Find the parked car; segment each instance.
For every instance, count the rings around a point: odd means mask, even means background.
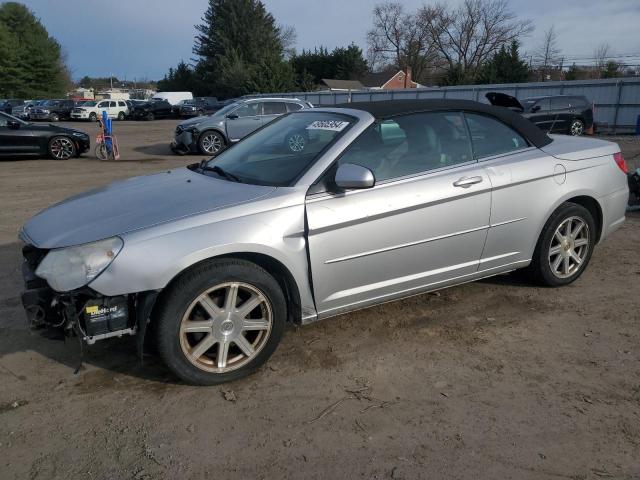
[[[506,107],[520,113],[534,123],[543,130],[552,133],[564,133],[576,136],[581,135],[594,126],[592,105],[585,96],[569,95],[543,96],[527,98],[521,102],[514,97],[503,93],[495,92],[488,92],[486,97],[492,105]]]
[[[224,107],[224,103],[219,101],[216,97],[197,97],[191,100],[187,100],[179,106],[177,113],[181,117],[189,117],[209,115],[214,113]]]
[[[75,107],[71,114],[71,119],[95,121],[100,117],[102,117],[102,112],[106,111],[109,118],[120,120],[124,120],[127,116],[129,112],[127,104],[124,100],[102,100],[100,101],[91,101],[85,102],[81,105]]]
[[[46,120],[54,122],[66,119],[70,119],[73,108],[75,108],[75,103],[73,100],[65,99],[60,99],[56,100],[46,100],[43,104],[31,109],[29,116],[31,120]]]
[[[39,125],[27,122],[13,116],[0,112],[0,157],[12,157],[37,156],[42,157],[46,156],[58,160],[65,160],[80,155],[90,149],[90,137],[85,133],[78,130],[52,125]]]
[[[137,120],[153,120],[157,118],[166,118],[171,116],[172,112],[172,105],[165,100],[157,100],[151,99],[150,101],[139,104],[134,107],[134,111],[132,117]]]
[[[0,100],[0,111],[4,112],[8,114],[12,114],[14,108],[18,107],[24,104],[26,100],[20,99],[6,99],[4,100]]]
[[[240,100],[222,108],[211,116],[194,118],[181,123],[176,127],[174,139],[170,146],[175,153],[199,153],[209,155],[216,155],[233,143],[238,141],[269,122],[286,113],[313,107],[309,103],[301,100],[288,98],[255,98],[253,99]]]
[[[306,323],[383,302],[523,268],[542,285],[557,287],[574,282],[586,269],[595,247],[623,223],[628,194],[626,167],[617,144],[601,140],[547,135],[515,112],[466,100],[400,100],[345,104],[341,107],[304,109],[281,117],[211,160],[147,176],[129,179],[66,200],[36,215],[21,228],[26,289],[21,298],[32,323],[56,325],[88,342],[135,333],[141,346],[147,324],[151,322],[161,359],[180,379],[193,384],[215,384],[241,378],[265,362],[275,350],[287,322]],[[292,144],[290,132],[297,132],[304,140]]]
[[[25,100],[23,104],[13,107],[11,115],[19,118],[25,120],[29,120],[29,114],[31,109],[35,106],[42,103],[42,100]]]
[[[133,118],[133,116],[134,110],[136,106],[141,105],[147,102],[147,100],[135,99],[128,99],[130,100],[125,100],[126,105],[127,103],[128,111],[127,118]]]
[[[152,100],[165,100],[172,105],[177,105],[180,101],[193,99],[193,94],[190,92],[157,92],[152,98]]]
[[[173,105],[172,106],[172,115],[177,118],[180,116],[180,109],[184,103],[192,100],[188,100],[184,99],[185,100],[180,100],[177,104]]]

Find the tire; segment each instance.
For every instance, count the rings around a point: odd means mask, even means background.
[[[121,121],[125,120],[125,113],[121,111],[120,111],[117,116],[117,120]]]
[[[186,383],[198,385],[213,385],[236,380],[249,375],[269,359],[280,341],[285,325],[287,312],[285,298],[277,281],[266,271],[257,265],[243,260],[231,259],[220,259],[207,262],[183,274],[164,292],[154,313],[154,324],[159,355],[169,369]],[[225,305],[231,298],[235,298],[233,310],[237,315],[229,317],[225,310]],[[247,314],[241,311],[248,301]]]
[[[65,136],[56,136],[51,138],[48,144],[47,152],[50,157],[55,160],[66,160],[77,156],[77,149],[73,140]]]
[[[60,119],[58,114],[54,113],[53,112],[50,116],[50,120],[53,122],[58,122]]]
[[[106,144],[102,143],[101,143],[97,145],[96,146],[94,151],[97,158],[104,161],[106,160],[110,160],[109,155]]]
[[[89,116],[89,121],[92,122],[96,122],[97,120],[97,114],[95,112],[91,112]]]
[[[579,119],[573,119],[570,125],[569,132],[570,135],[575,136],[580,136],[584,133],[585,129],[585,125],[583,121]]]
[[[203,116],[204,115],[204,111],[202,110],[198,110],[197,115],[199,117]]]
[[[154,113],[150,112],[149,112],[146,117],[146,118],[148,121],[152,121],[155,120],[155,116]]]
[[[226,147],[226,143],[224,137],[219,132],[212,130],[207,130],[202,133],[198,139],[198,148],[200,152],[205,155],[209,155],[213,156],[218,154],[223,151]]]
[[[558,207],[545,224],[533,254],[532,262],[526,270],[530,279],[537,283],[545,286],[556,287],[567,285],[579,278],[589,263],[596,241],[596,226],[592,215],[587,209],[580,205],[567,202]],[[567,237],[567,223],[573,234]]]

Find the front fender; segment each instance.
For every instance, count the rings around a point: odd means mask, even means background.
[[[303,312],[316,312],[310,286],[304,226],[304,205],[300,204],[239,217],[207,223],[191,219],[187,221],[192,224],[187,229],[175,225],[173,230],[167,225],[160,226],[125,235],[123,249],[110,266],[88,286],[107,297],[142,291],[163,289],[180,273],[201,261],[220,256],[247,253],[266,255],[278,261],[288,269],[298,286]]]

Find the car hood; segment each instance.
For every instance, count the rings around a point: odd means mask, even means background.
[[[510,95],[498,92],[488,92],[485,96],[489,101],[492,105],[497,106],[505,107],[520,112],[524,112],[524,108],[520,102],[514,97]]]
[[[91,242],[187,217],[247,202],[265,196],[274,191],[275,187],[241,184],[197,173],[187,168],[183,168],[140,177],[135,177],[80,194],[48,208],[31,218],[23,227],[23,239],[40,248],[59,248]]]

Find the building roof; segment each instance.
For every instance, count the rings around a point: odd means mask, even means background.
[[[322,81],[325,85],[331,89],[340,90],[359,90],[364,88],[363,84],[357,80],[348,80],[326,79],[322,79]]]
[[[378,119],[385,119],[406,114],[445,110],[452,111],[465,111],[488,115],[496,118],[511,127],[523,136],[532,144],[537,147],[541,147],[551,143],[552,139],[545,133],[529,120],[507,108],[494,106],[467,100],[445,99],[417,99],[415,100],[392,100],[368,102],[357,102],[334,105],[338,108],[346,108],[366,111]]]
[[[381,88],[385,84],[399,72],[396,70],[388,70],[380,72],[371,72],[364,76],[360,81],[365,87],[372,88]]]

